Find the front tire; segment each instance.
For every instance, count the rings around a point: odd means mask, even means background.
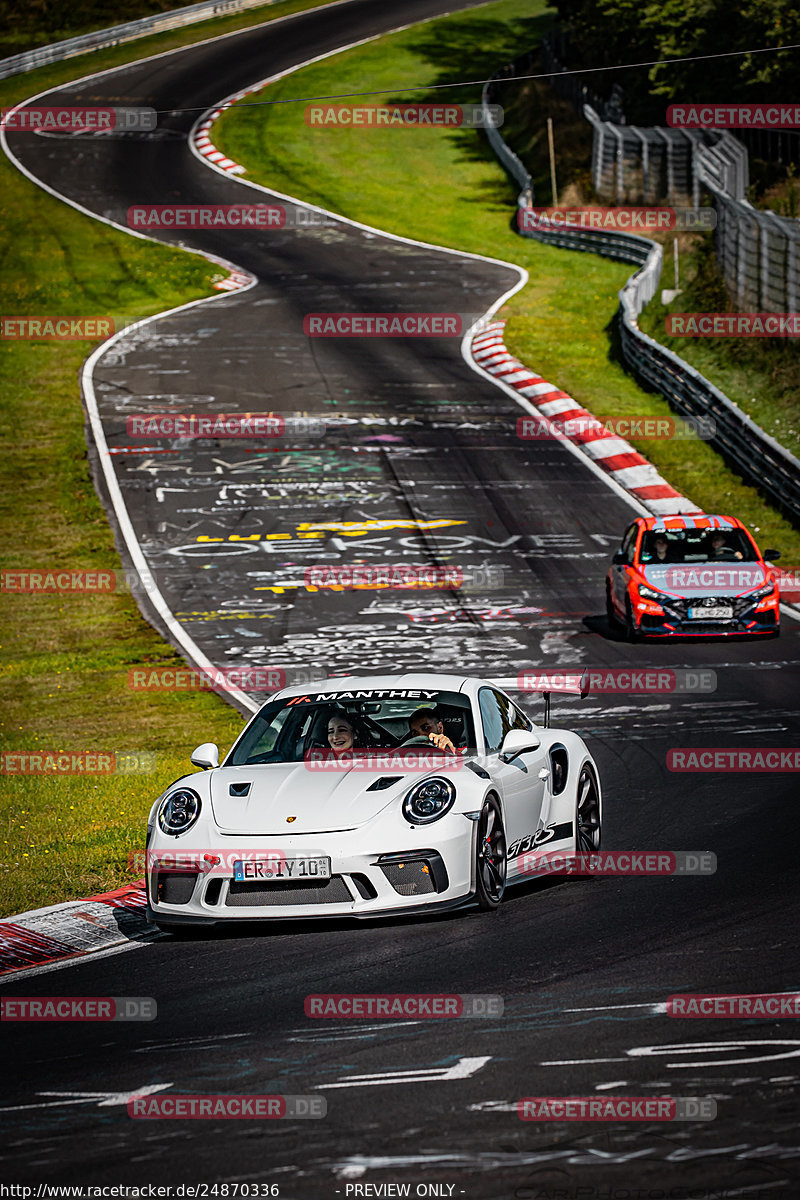
[[[476,885],[475,898],[481,911],[495,911],[501,903],[506,885],[507,867],[506,840],[500,804],[494,797],[490,797],[484,802],[478,822],[475,862],[475,873]]]
[[[609,629],[613,631],[617,630],[619,626],[619,621],[613,603],[610,584],[606,581],[606,613]]]
[[[626,640],[632,644],[640,640],[641,635],[636,625],[629,597],[626,602],[626,611],[625,628]]]

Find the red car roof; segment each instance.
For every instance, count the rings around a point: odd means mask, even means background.
[[[683,514],[643,517],[638,518],[638,522],[645,528],[651,531],[697,529],[724,529],[745,528],[742,522],[736,518],[728,516],[697,513],[689,515]]]

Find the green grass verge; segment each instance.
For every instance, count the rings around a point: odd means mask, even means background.
[[[248,167],[248,178],[353,218],[398,234],[513,261],[529,269],[530,283],[505,308],[507,347],[525,363],[565,390],[601,418],[617,415],[671,415],[665,400],[639,386],[621,365],[610,336],[619,290],[633,268],[592,255],[565,251],[520,238],[514,231],[515,192],[480,132],[469,130],[308,127],[302,101],[265,107],[232,107],[215,126],[214,141],[230,156]],[[391,89],[381,102],[444,99],[475,103],[479,89],[410,92],[410,87],[429,89],[453,79],[485,77],[537,40],[550,21],[550,10],[529,0],[501,0],[469,12],[442,18],[313,64],[271,85],[263,99],[284,101],[325,94]],[[787,565],[800,562],[800,532],[736,475],[708,445],[690,436],[686,440],[632,441],[677,489],[709,511],[733,512],[755,530],[762,544],[781,547]]]
[[[4,594],[0,643],[0,744],[4,751],[155,751],[155,770],[149,774],[45,777],[5,775],[0,800],[0,916],[121,886],[137,876],[128,869],[128,854],[143,845],[144,822],[152,800],[172,779],[189,771],[188,752],[206,738],[228,747],[241,727],[242,717],[214,693],[138,693],[127,688],[127,671],[137,664],[182,665],[182,661],[142,618],[131,596],[123,592],[93,596]],[[3,569],[120,569],[113,537],[90,478],[78,381],[91,342],[43,343],[3,341],[0,359],[0,432],[5,450],[0,458],[0,564]],[[128,236],[79,213],[38,189],[0,156],[0,257],[4,270],[3,314],[107,315],[123,323],[214,293],[212,283],[220,272],[202,258]],[[4,107],[80,74],[313,5],[313,0],[280,6],[90,55],[0,83],[0,104]]]

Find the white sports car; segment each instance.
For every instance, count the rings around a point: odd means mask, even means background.
[[[507,885],[529,879],[524,855],[543,846],[563,854],[599,849],[602,807],[598,770],[583,740],[571,731],[535,726],[512,699],[490,681],[456,675],[421,673],[340,678],[285,689],[270,698],[249,722],[221,765],[216,745],[203,744],[190,759],[203,770],[174,782],[154,803],[148,822],[146,865],[149,920],[163,929],[228,920],[333,916],[367,917],[459,906],[474,900],[482,910],[497,909]]]

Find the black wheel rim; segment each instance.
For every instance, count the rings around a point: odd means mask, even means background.
[[[600,804],[598,789],[594,774],[588,766],[584,766],[579,777],[576,808],[576,830],[577,852],[582,853],[590,853],[599,849],[601,833]]]
[[[505,889],[507,865],[505,836],[499,811],[494,805],[485,805],[481,815],[478,839],[478,869],[485,894],[493,902],[499,902]]]

